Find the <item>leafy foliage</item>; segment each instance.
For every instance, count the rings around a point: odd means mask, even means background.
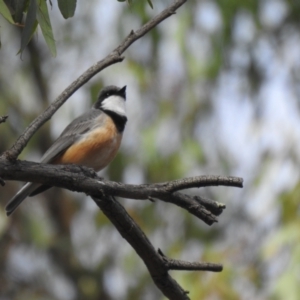
[[[47,5],[45,1],[40,1],[40,6],[38,7],[37,14],[37,20],[40,25],[43,35],[50,51],[52,55],[52,56],[56,56],[56,50],[55,41],[53,35],[50,19],[49,17]]]
[[[0,14],[10,22],[10,23],[14,24],[14,21],[10,13],[8,8],[4,2],[4,0],[0,0]]]
[[[75,16],[74,15],[76,7],[76,4],[77,0],[58,0],[58,5],[61,12],[61,13],[65,19]]]
[[[23,28],[21,39],[21,45],[20,52],[22,53],[32,38],[38,27],[40,27],[44,38],[52,56],[56,56],[56,47],[48,10],[47,0],[0,0],[0,14],[13,25],[17,25]],[[70,18],[74,16],[77,4],[77,0],[58,0],[58,6],[62,16],[66,19]],[[153,7],[152,0],[146,0],[152,9]],[[123,2],[127,1],[130,6],[133,1],[122,0],[118,0],[119,2]],[[49,0],[50,5],[52,6],[51,0]],[[26,17],[23,18],[24,14]],[[25,21],[22,20],[25,18]]]

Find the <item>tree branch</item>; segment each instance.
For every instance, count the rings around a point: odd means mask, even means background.
[[[171,259],[165,256],[165,254],[159,249],[158,248],[158,253],[162,256],[166,264],[166,267],[170,270],[174,270],[195,271],[205,271],[220,272],[223,270],[223,266],[221,264],[205,263],[194,262],[190,262],[179,260]]]
[[[5,116],[1,116],[0,119],[0,124],[6,122],[6,120],[8,117],[8,115],[3,115]],[[5,186],[5,182],[0,176],[0,184],[1,186]]]
[[[121,235],[135,250],[144,262],[147,267],[152,278],[155,284],[168,299],[185,300],[189,299],[186,292],[179,285],[168,273],[168,267],[166,262],[161,255],[156,252],[153,246],[141,229],[128,214],[121,204],[118,202],[111,196],[104,196],[100,198],[92,198],[103,212],[114,225]]]
[[[52,186],[57,186],[80,192],[84,192],[92,197],[95,202],[114,225],[123,237],[128,241],[142,259],[147,267],[156,286],[162,291],[164,295],[170,299],[189,299],[187,294],[168,273],[169,270],[187,270],[220,272],[223,265],[217,264],[194,262],[189,262],[167,258],[161,250],[155,251],[153,246],[140,228],[128,214],[120,203],[113,198],[113,195],[118,196],[135,199],[146,199],[153,197],[157,198],[163,201],[172,203],[182,207],[207,223],[211,224],[217,220],[217,216],[213,211],[217,211],[219,215],[225,207],[223,204],[204,198],[182,194],[179,189],[213,185],[220,185],[242,187],[243,182],[241,178],[231,177],[209,176],[198,176],[181,180],[177,180],[161,183],[134,185],[108,181],[100,177],[91,169],[75,165],[51,165],[22,161],[10,162],[3,157],[0,157],[0,176],[8,180],[15,180],[35,182]],[[176,192],[172,192],[175,188]]]
[[[62,92],[50,106],[29,125],[9,150],[4,153],[4,155],[8,160],[12,161],[16,159],[25,147],[32,136],[46,121],[50,119],[53,115],[66,101],[72,94],[98,73],[109,66],[116,63],[123,61],[124,57],[121,56],[128,47],[137,40],[139,39],[164,20],[174,14],[177,9],[184,4],[188,0],[178,0],[163,11],[136,31],[131,31],[130,33],[117,48],[116,48],[105,58],[96,63],[89,68]]]
[[[161,251],[156,252],[153,246],[139,227],[126,212],[122,205],[113,198],[113,195],[123,197],[135,199],[146,199],[154,197],[163,201],[172,203],[185,209],[208,224],[211,224],[217,221],[217,217],[224,209],[225,205],[205,198],[183,194],[177,190],[195,187],[214,185],[220,185],[242,187],[242,178],[213,176],[198,176],[181,180],[177,180],[161,183],[134,185],[108,181],[100,177],[91,169],[75,165],[51,165],[22,161],[10,162],[2,157],[0,160],[0,176],[8,180],[15,180],[35,182],[52,186],[57,186],[80,192],[84,192],[92,197],[96,203],[115,226],[122,236],[128,241],[145,263],[154,282],[164,295],[170,299],[189,299],[186,293],[168,273],[169,270],[182,270],[211,271],[218,272],[222,270],[222,265],[216,264],[181,261],[167,258]]]
[[[162,201],[174,204],[186,210],[209,225],[217,221],[217,217],[225,209],[225,205],[202,197],[189,195],[179,192],[172,192],[171,186],[175,186],[178,188],[185,189],[188,183],[189,188],[195,187],[204,186],[206,181],[207,186],[216,185],[233,186],[242,187],[243,179],[236,177],[206,176],[198,176],[185,179],[161,183],[135,185],[109,181],[99,177],[93,170],[81,166],[73,165],[59,165],[43,164],[24,161],[16,161],[12,163],[0,157],[0,176],[5,180],[13,180],[34,182],[54,186],[65,188],[73,191],[82,192],[92,196],[99,197],[106,194],[125,198],[147,200],[150,198],[156,198]]]

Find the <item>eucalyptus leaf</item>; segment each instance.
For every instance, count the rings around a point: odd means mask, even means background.
[[[147,0],[148,3],[153,10],[153,4],[151,0]]]
[[[66,19],[74,16],[75,11],[76,7],[77,0],[58,0],[58,5],[61,12],[64,18]]]
[[[30,1],[25,22],[25,24],[24,28],[22,32],[21,39],[21,47],[20,52],[24,52],[23,51],[28,44],[36,28],[37,24],[37,19],[36,21],[37,15],[37,5],[36,0],[30,0]]]
[[[56,47],[52,29],[51,22],[49,16],[48,9],[46,1],[42,0],[38,0],[37,20],[41,28],[42,32],[43,35],[50,51],[52,56],[56,57]]]
[[[8,21],[13,24],[15,23],[9,10],[7,6],[4,2],[4,0],[0,0],[0,14]]]
[[[23,16],[23,12],[24,12],[27,1],[28,0],[17,0],[15,3],[15,8],[14,19],[16,23],[21,23],[22,21]]]

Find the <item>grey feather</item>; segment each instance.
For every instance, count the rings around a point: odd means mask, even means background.
[[[40,163],[50,163],[60,154],[66,150],[70,146],[78,140],[88,131],[96,127],[101,126],[104,121],[106,116],[101,110],[92,109],[86,113],[75,119],[69,124],[58,138],[53,144],[46,152],[41,159]],[[97,124],[95,121],[96,117],[98,120]]]
[[[40,186],[39,184],[35,183],[28,183],[23,186],[23,187],[9,202],[6,207],[6,212],[7,216],[11,215],[14,211],[22,202],[27,196],[33,192],[36,188]]]
[[[62,133],[49,149],[46,152],[43,156],[40,161],[42,163],[51,163],[57,156],[61,154],[65,151],[74,143],[83,137],[85,133],[95,128],[104,124],[106,116],[102,111],[94,108],[75,119],[66,127]],[[48,187],[44,187],[39,184],[33,183],[27,183],[9,202],[6,207],[6,212],[8,216],[18,207],[27,196],[31,195],[35,195],[42,191],[47,189]]]

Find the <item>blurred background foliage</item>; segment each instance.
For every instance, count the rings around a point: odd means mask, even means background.
[[[300,119],[299,114],[300,84],[300,8],[297,1],[281,0],[244,1],[232,0],[190,0],[174,15],[137,42],[126,53],[124,62],[106,69],[78,91],[32,139],[19,158],[38,161],[42,154],[70,121],[90,107],[101,87],[108,84],[127,85],[129,123],[125,131],[122,147],[116,159],[101,175],[128,183],[148,183],[205,174],[242,176],[246,184],[242,190],[219,187],[191,191],[224,203],[228,207],[220,218],[219,223],[209,227],[184,211],[167,203],[124,200],[120,201],[149,237],[153,244],[171,257],[193,261],[206,261],[224,263],[224,271],[219,274],[188,272],[172,272],[172,276],[189,292],[191,299],[298,299],[300,293],[299,174]],[[8,181],[1,189],[0,220],[0,299],[146,299],[164,299],[152,282],[143,263],[98,209],[89,197],[54,188],[38,196],[26,200],[12,217],[6,219],[4,206],[22,184]],[[2,48],[0,52],[0,115],[9,114],[9,120],[0,126],[0,153],[9,148],[25,127],[55,99],[58,94],[87,68],[110,52],[132,29],[136,29],[173,1],[154,0],[152,10],[146,1],[132,1],[131,5],[109,0],[77,1],[75,16],[67,21],[62,18],[55,1],[49,11],[57,49],[57,57],[53,59],[39,31],[24,51],[21,59],[17,54],[20,42],[20,28],[11,26],[4,18],[0,18]]]

